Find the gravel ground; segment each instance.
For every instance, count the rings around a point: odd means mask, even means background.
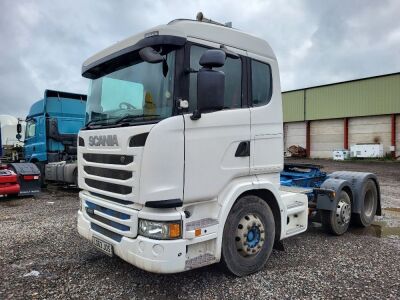
[[[8,199],[0,200],[0,299],[35,298],[55,299],[60,298],[148,298],[188,298],[192,299],[229,298],[233,299],[244,298],[378,298],[400,299],[400,228],[396,227],[400,219],[400,164],[381,162],[377,163],[353,162],[340,163],[328,161],[311,161],[325,166],[328,172],[341,169],[365,171],[373,171],[379,175],[385,216],[377,219],[375,225],[365,230],[353,228],[343,236],[335,237],[325,234],[316,224],[303,234],[284,241],[285,252],[274,251],[266,266],[262,271],[244,278],[236,278],[226,273],[217,265],[173,275],[157,275],[142,271],[115,257],[111,258],[94,249],[89,242],[79,237],[76,230],[76,213],[79,205],[77,192],[52,188],[44,192],[38,198]]]

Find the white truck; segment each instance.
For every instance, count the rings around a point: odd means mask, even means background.
[[[313,165],[283,165],[283,132],[281,91],[277,59],[268,43],[264,40],[201,17],[197,20],[176,20],[135,35],[96,54],[83,63],[82,76],[91,79],[87,103],[86,126],[78,134],[78,168],[80,192],[80,207],[77,226],[79,233],[108,255],[115,255],[140,268],[155,273],[175,273],[222,261],[229,271],[239,277],[261,270],[274,248],[281,248],[283,239],[302,233],[307,229],[309,216],[320,220],[330,233],[340,235],[347,231],[350,221],[368,227],[376,214],[380,214],[380,193],[377,177],[370,173],[338,172],[328,175]]]

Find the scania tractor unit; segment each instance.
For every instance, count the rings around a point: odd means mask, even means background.
[[[24,146],[24,157],[27,162],[35,163],[41,171],[43,180],[65,184],[77,184],[77,166],[76,162],[77,154],[77,136],[79,131],[84,125],[86,105],[86,95],[77,94],[51,90],[46,90],[43,99],[39,100],[32,105],[26,119],[26,126]]]
[[[156,273],[171,273],[180,272],[219,262],[235,275],[242,276],[255,272],[263,268],[273,249],[283,249],[282,240],[306,231],[309,220],[319,221],[327,231],[338,236],[345,233],[351,223],[367,227],[380,212],[380,193],[378,180],[374,174],[342,171],[326,174],[316,165],[284,164],[282,103],[279,71],[276,56],[266,41],[219,23],[204,18],[200,15],[197,20],[178,19],[135,35],[96,54],[83,63],[81,75],[90,79],[85,127],[80,130],[78,140],[78,166],[80,197],[77,226],[79,233],[108,255],[115,255],[139,268]]]

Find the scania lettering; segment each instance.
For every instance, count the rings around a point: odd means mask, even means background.
[[[279,71],[276,57],[267,41],[206,19],[200,13],[197,20],[175,20],[137,34],[92,56],[82,65],[82,76],[91,79],[86,110],[86,126],[79,132],[78,161],[81,208],[78,213],[78,232],[96,247],[109,255],[115,255],[140,268],[155,273],[176,273],[219,262],[235,275],[242,276],[258,271],[264,266],[274,247],[282,249],[282,240],[306,231],[309,218],[321,222],[326,230],[335,235],[342,235],[347,231],[350,222],[367,227],[380,212],[380,196],[378,180],[374,174],[342,171],[326,174],[318,166],[308,165],[284,164],[282,104]]]
[[[118,142],[117,135],[103,135],[101,136],[89,136],[89,145],[92,146],[118,146]]]

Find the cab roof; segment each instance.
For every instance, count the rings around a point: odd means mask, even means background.
[[[265,40],[229,27],[203,22],[193,20],[177,19],[167,24],[154,27],[125,39],[95,54],[84,62],[82,69],[86,69],[91,65],[96,65],[96,62],[103,61],[109,56],[118,52],[122,52],[123,50],[131,47],[147,36],[157,32],[158,35],[176,36],[188,39],[193,38],[225,45],[251,52],[255,54],[273,59],[276,59],[272,49]]]

